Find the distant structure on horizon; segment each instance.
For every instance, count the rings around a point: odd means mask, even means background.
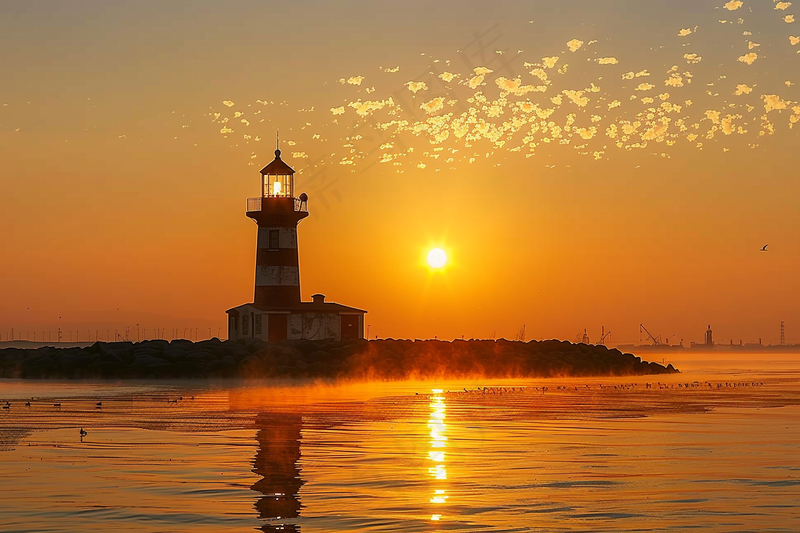
[[[705,333],[705,343],[704,341],[705,346],[709,347],[713,347],[714,344],[713,339],[711,327],[712,326],[708,325],[708,328]]]
[[[295,198],[294,170],[281,159],[281,152],[277,148],[274,160],[261,170],[261,196],[247,199],[247,216],[258,224],[254,301],[227,310],[229,339],[256,338],[271,342],[277,342],[288,339],[332,340],[348,340],[364,338],[364,310],[325,301],[324,294],[314,294],[311,302],[301,302],[297,230],[298,223],[308,216],[308,197],[304,192]]]

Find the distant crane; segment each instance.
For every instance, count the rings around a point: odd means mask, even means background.
[[[584,332],[581,339],[581,343],[586,344],[590,344],[590,340],[586,329],[584,329]]]
[[[612,331],[605,332],[604,327],[605,326],[601,326],[601,335],[600,339],[597,344],[600,345],[605,345],[606,339],[610,338],[611,332]]]
[[[653,341],[654,345],[662,345],[662,342],[660,334],[656,337],[654,337],[646,328],[643,324],[640,324],[640,337],[642,332],[646,333],[649,338]]]
[[[138,328],[139,328],[139,323],[138,323],[132,327],[126,328],[125,335],[125,341],[129,341],[130,339],[130,333],[134,330]]]

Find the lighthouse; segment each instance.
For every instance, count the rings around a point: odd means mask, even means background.
[[[286,339],[335,340],[348,340],[364,338],[364,316],[367,311],[326,301],[324,294],[313,294],[311,302],[301,302],[297,225],[308,216],[308,197],[305,193],[295,196],[294,170],[281,159],[281,151],[277,148],[274,160],[260,171],[260,196],[247,199],[246,215],[257,224],[254,301],[228,310],[228,339],[256,338],[271,342],[279,342]]]

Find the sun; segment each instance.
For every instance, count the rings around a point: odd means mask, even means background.
[[[435,269],[439,269],[444,267],[447,262],[447,255],[445,251],[439,248],[435,248],[430,250],[427,256],[427,262],[429,266]]]

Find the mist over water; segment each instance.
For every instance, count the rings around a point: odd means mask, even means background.
[[[665,354],[683,374],[611,378],[326,384],[302,382],[127,382],[123,383],[0,381],[0,401],[11,404],[0,415],[0,531],[20,531],[145,531],[618,531],[696,528],[718,531],[800,531],[800,425],[800,357],[796,354],[748,354],[746,359],[720,352],[711,354]]]

